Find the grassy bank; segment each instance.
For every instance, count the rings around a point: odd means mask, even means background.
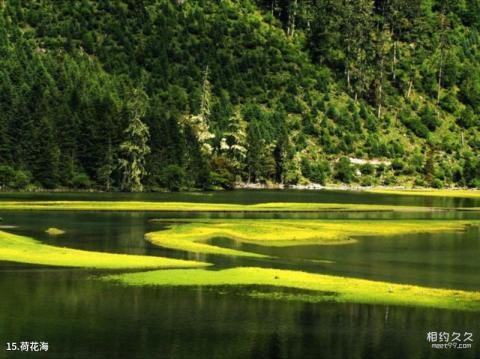
[[[456,290],[437,289],[408,285],[403,285],[384,282],[307,273],[298,271],[245,267],[214,271],[201,269],[179,270],[162,270],[106,276],[104,280],[116,281],[127,285],[140,286],[146,285],[165,286],[270,286],[312,291],[309,293],[302,292],[298,294],[292,293],[281,299],[288,299],[312,301],[327,301],[392,305],[403,305],[474,311],[480,311],[480,292],[471,292]],[[278,296],[274,293],[261,293],[261,297],[269,297],[273,299]],[[244,294],[258,296],[258,292],[252,292]]]
[[[396,189],[372,189],[368,190],[365,190],[365,192],[382,194],[407,195],[405,196],[421,196],[444,197],[471,198],[476,198],[480,199],[480,190],[465,190],[443,189],[427,189],[423,190],[409,189],[404,189],[400,190]]]
[[[181,260],[159,257],[136,255],[117,254],[87,251],[47,245],[28,237],[20,236],[0,231],[0,260],[5,261],[44,265],[68,267],[80,267],[106,269],[149,268],[186,268],[199,267],[209,265],[206,263]]]
[[[320,245],[332,245],[349,244],[357,241],[352,237],[367,236],[387,236],[417,233],[430,233],[462,230],[466,225],[480,222],[471,221],[421,220],[305,220],[245,219],[221,220],[215,219],[160,219],[153,222],[168,224],[167,229],[146,234],[146,239],[156,245],[167,248],[199,253],[244,256],[259,256],[258,254],[227,248],[218,247],[207,243],[210,238],[225,237],[247,243],[270,246],[287,246],[311,244]]]
[[[197,202],[163,202],[129,201],[0,201],[0,210],[68,210],[113,211],[153,211],[176,212],[301,212],[342,211],[362,212],[375,211],[418,212],[425,212],[437,210],[442,210],[439,208],[435,208],[408,206],[382,205],[354,204],[322,203],[295,203],[279,202],[252,204],[199,203]]]

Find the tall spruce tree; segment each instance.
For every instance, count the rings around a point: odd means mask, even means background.
[[[129,117],[128,120],[128,125],[124,132],[125,140],[120,144],[119,149],[120,153],[119,166],[122,176],[121,188],[126,191],[137,192],[143,191],[143,186],[142,181],[146,174],[145,165],[145,158],[150,152],[150,147],[148,146],[149,136],[149,128],[142,120],[145,114],[148,101],[148,98],[144,91],[137,89],[133,91],[132,97],[128,104],[127,108]]]

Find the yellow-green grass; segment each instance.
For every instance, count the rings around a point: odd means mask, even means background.
[[[179,260],[161,257],[106,253],[80,250],[49,245],[44,244],[34,239],[5,232],[0,230],[0,260],[24,263],[43,265],[69,267],[82,267],[87,268],[110,269],[145,268],[185,268],[200,267],[208,265],[207,263],[192,261]]]
[[[242,242],[268,246],[288,246],[312,244],[319,245],[335,245],[355,243],[354,237],[367,236],[387,236],[417,233],[432,233],[463,230],[466,225],[480,223],[480,221],[442,220],[328,220],[244,219],[159,219],[152,222],[167,224],[167,228],[156,232],[147,233],[145,238],[152,243],[161,247],[198,253],[241,256],[253,256],[257,257],[262,255],[229,248],[225,248],[213,245],[207,242],[212,238],[225,237]]]
[[[48,228],[45,232],[50,235],[52,236],[56,236],[65,234],[67,232],[61,229],[52,227],[50,228]]]
[[[68,210],[113,211],[152,211],[175,212],[310,212],[333,211],[359,211],[357,212],[378,211],[415,212],[423,212],[437,210],[441,210],[441,208],[437,208],[406,206],[362,204],[315,203],[296,203],[280,202],[249,204],[202,203],[194,202],[162,202],[128,201],[0,201],[0,210]]]
[[[406,195],[413,196],[411,195],[420,196],[447,197],[470,198],[480,198],[480,190],[465,190],[443,189],[430,189],[426,190],[416,189],[406,189],[402,190],[392,189],[373,189],[369,190],[366,190],[366,192],[383,194]]]
[[[314,301],[329,301],[373,304],[419,306],[426,307],[474,311],[480,311],[480,292],[472,292],[457,290],[439,289],[344,277],[309,273],[298,271],[248,267],[243,267],[216,271],[201,269],[161,270],[105,276],[103,279],[134,286],[269,286],[299,290],[297,295],[291,293],[286,299],[290,299]],[[276,298],[275,294],[271,293],[271,298]],[[269,293],[262,295],[269,297]]]

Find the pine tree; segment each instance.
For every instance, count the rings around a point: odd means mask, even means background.
[[[257,182],[260,178],[263,164],[262,157],[265,151],[265,141],[261,137],[260,129],[257,121],[252,121],[249,125],[247,133],[247,152],[246,157],[247,177],[248,182]]]
[[[145,114],[148,98],[146,94],[140,90],[134,90],[132,97],[128,105],[129,118],[128,125],[124,132],[125,140],[120,144],[119,149],[121,156],[119,160],[119,168],[122,174],[122,181],[121,186],[122,190],[134,192],[139,192],[143,191],[143,186],[142,181],[146,174],[145,165],[145,158],[150,152],[150,147],[148,146],[149,134],[149,128],[142,120]]]
[[[194,132],[199,142],[204,153],[209,154],[213,151],[209,141],[216,136],[210,132],[209,123],[209,118],[211,113],[211,109],[212,87],[209,78],[209,68],[210,67],[206,66],[203,76],[202,91],[201,97],[200,110],[199,114],[191,116],[187,118],[187,122]]]
[[[101,185],[106,191],[110,191],[112,186],[112,175],[115,168],[115,160],[111,141],[109,138],[107,149],[103,163],[105,163],[97,171],[97,178]]]

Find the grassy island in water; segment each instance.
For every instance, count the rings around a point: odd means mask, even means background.
[[[338,211],[355,212],[385,211],[406,212],[427,212],[445,210],[441,208],[434,208],[418,206],[407,206],[364,204],[332,203],[272,202],[268,203],[246,204],[209,203],[189,202],[160,202],[138,201],[0,201],[0,210],[50,210],[61,211],[65,210],[80,211],[148,211],[171,212],[265,212],[269,213],[280,212],[334,212]]]
[[[480,311],[480,292],[422,287],[418,286],[270,268],[237,267],[218,270],[210,263],[153,256],[120,254],[80,250],[46,244],[31,238],[0,231],[0,260],[50,266],[110,269],[146,269],[150,270],[132,273],[128,272],[100,277],[105,280],[126,285],[242,287],[245,294],[257,297],[299,300],[316,302],[327,301],[393,305],[405,305],[474,311]],[[367,236],[383,236],[387,241],[389,236],[466,230],[468,225],[480,225],[479,220],[399,220],[247,219],[159,219],[150,221],[166,227],[146,234],[145,238],[153,244],[169,249],[199,254],[209,254],[245,257],[268,258],[263,254],[214,245],[211,240],[217,238],[226,238],[243,243],[277,247],[301,245],[351,245]],[[108,202],[62,201],[18,202],[9,201],[0,203],[0,210],[56,210],[147,211],[224,212],[347,211],[431,211],[442,210],[426,207],[405,207],[399,206],[321,203],[265,203],[252,205],[174,202]],[[63,234],[63,230],[51,227],[47,232],[58,235]],[[273,288],[273,291],[264,291],[264,287]]]
[[[247,256],[258,257],[264,255],[211,245],[208,241],[214,238],[227,238],[243,242],[266,246],[323,245],[340,245],[356,243],[358,237],[365,236],[388,236],[421,233],[433,233],[462,230],[470,224],[480,224],[480,221],[442,220],[332,220],[246,219],[163,219],[151,222],[165,224],[168,228],[146,234],[146,239],[152,243],[166,248],[208,254]]]
[[[27,237],[11,234],[0,230],[0,260],[32,264],[53,266],[95,268],[102,269],[122,269],[145,268],[178,268],[199,267],[209,265],[206,263],[152,256],[134,255],[87,251],[55,246],[44,244],[39,241]]]
[[[263,268],[242,267],[217,271],[200,269],[162,270],[114,275],[104,277],[102,279],[135,286],[153,285],[158,286],[212,286],[216,287],[249,286],[262,286],[297,289],[302,292],[278,296],[278,292],[261,292],[260,288],[245,294],[273,299],[277,298],[318,302],[327,301],[391,305],[409,305],[447,309],[474,311],[480,311],[480,292],[430,288],[411,285],[405,285],[376,281],[286,270]]]

